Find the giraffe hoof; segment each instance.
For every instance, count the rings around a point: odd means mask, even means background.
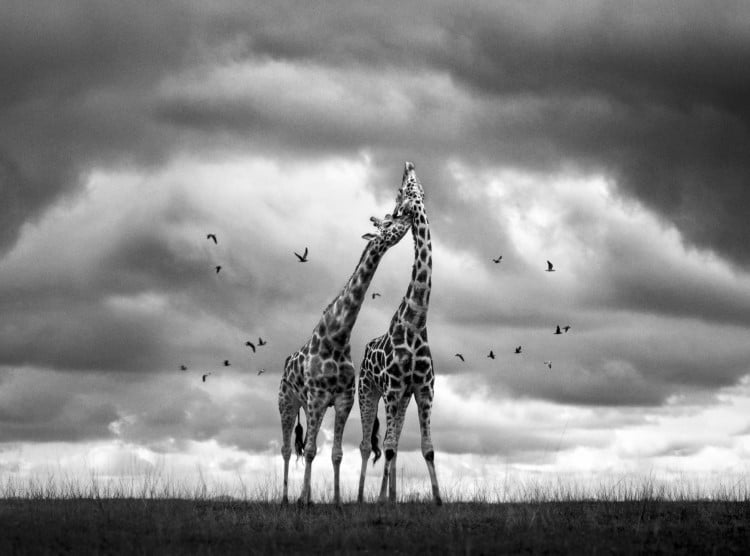
[[[281,501],[281,505],[283,506],[287,506],[289,503],[288,497],[286,496],[284,496]]]

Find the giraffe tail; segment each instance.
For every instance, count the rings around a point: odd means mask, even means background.
[[[302,456],[304,451],[305,442],[304,433],[300,418],[300,414],[298,413],[297,423],[294,430],[295,438],[295,451],[298,457]]]
[[[376,415],[373,425],[372,433],[371,438],[371,447],[374,454],[373,465],[380,458],[382,453],[379,444],[379,420]]]

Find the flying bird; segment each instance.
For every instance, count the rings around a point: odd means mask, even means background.
[[[218,274],[222,268],[222,266],[221,265],[217,265],[215,268],[216,273]]]
[[[308,248],[306,247],[303,255],[299,255],[298,253],[294,252],[295,255],[299,260],[300,263],[308,262],[307,256],[308,258]]]
[[[460,353],[456,353],[455,356],[459,358],[463,363],[465,360],[462,354]]]
[[[372,293],[372,299],[376,299],[374,298],[379,297],[381,296],[381,294],[377,292],[373,292],[375,293]]]
[[[553,267],[553,263],[551,263],[548,259],[547,261],[547,267],[546,271],[549,272],[554,272],[555,270]]]
[[[567,325],[561,328],[565,331],[566,334],[570,329],[572,327],[569,325]]]
[[[550,361],[545,361],[544,363],[550,370],[552,367],[552,362]]]
[[[488,358],[495,359],[495,355],[493,351],[494,350],[490,350],[489,354],[487,356]]]
[[[213,373],[211,373],[209,372],[202,375],[202,381],[205,382],[206,382],[207,377]]]
[[[180,365],[180,369],[181,371],[185,371],[187,370],[187,366],[185,365]]]
[[[261,368],[258,372],[257,375],[259,376],[265,372],[265,369]]]
[[[262,346],[267,344],[267,341],[264,341],[261,336],[260,338],[259,336],[258,341],[258,346]]]
[[[502,255],[501,255],[496,258],[494,258],[492,259],[495,264],[496,264],[500,263],[503,257]]]
[[[521,354],[522,352],[522,345],[521,347],[520,345],[515,348],[515,354]]]
[[[256,348],[254,344],[250,341],[246,341],[245,344],[245,345],[250,347],[253,351],[254,353],[256,352]]]
[[[218,243],[216,235],[212,233],[208,233],[210,234],[207,234],[206,238],[213,241],[216,245]]]
[[[561,329],[559,325],[557,325],[556,329],[557,330],[553,333],[557,335],[562,334]]]
[[[231,366],[230,362],[228,361],[230,360],[224,360],[223,365],[226,367]]]

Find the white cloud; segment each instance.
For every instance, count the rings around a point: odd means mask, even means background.
[[[278,473],[280,433],[275,398],[283,358],[304,342],[326,305],[339,292],[358,260],[370,216],[390,211],[393,197],[378,198],[366,185],[376,171],[365,154],[351,159],[338,158],[295,163],[257,158],[213,159],[203,163],[179,158],[158,172],[94,172],[85,193],[52,210],[38,224],[27,226],[14,250],[0,264],[6,298],[20,289],[32,305],[40,290],[61,305],[54,314],[61,331],[70,331],[69,314],[94,322],[128,322],[153,336],[160,349],[126,386],[122,376],[99,374],[98,359],[86,367],[95,379],[53,373],[53,382],[30,380],[47,374],[32,364],[27,378],[5,376],[6,392],[42,397],[71,423],[90,421],[89,435],[78,441],[99,443],[88,465],[107,475],[168,461],[188,477],[198,465],[226,481],[249,470],[267,469],[266,482]],[[513,473],[605,473],[684,469],[698,473],[721,463],[729,473],[741,470],[747,442],[701,425],[719,418],[735,432],[744,428],[745,393],[731,393],[732,405],[713,405],[716,387],[733,383],[748,370],[743,328],[682,314],[646,310],[629,294],[616,301],[617,311],[610,311],[613,283],[618,277],[610,252],[613,246],[632,254],[637,272],[625,269],[626,278],[636,285],[669,278],[661,262],[680,267],[677,283],[725,301],[734,296],[744,304],[747,278],[706,253],[684,248],[677,233],[636,204],[622,202],[602,177],[563,176],[549,179],[516,171],[472,173],[455,162],[453,171],[467,196],[479,196],[497,210],[497,221],[508,234],[509,252],[481,254],[444,241],[440,227],[434,224],[435,277],[429,328],[438,378],[432,427],[441,476],[448,485],[457,480],[482,481],[506,468]],[[356,365],[367,340],[383,333],[407,285],[413,252],[409,236],[382,261],[371,290],[384,293],[378,300],[367,299],[351,342]],[[413,409],[405,426],[400,460],[417,482],[424,472]],[[345,435],[346,484],[357,483],[359,426],[356,406]],[[330,480],[330,414],[314,469],[320,489]],[[39,318],[27,309],[3,328],[6,339]],[[102,395],[98,411],[73,411],[68,401]],[[270,343],[252,356],[242,343],[261,335]],[[310,263],[299,265],[291,252],[310,248]],[[127,336],[118,357],[126,361],[135,357]],[[570,334],[554,338],[553,326],[571,322]],[[3,468],[23,470],[18,458],[6,457]],[[706,393],[700,406],[678,398]],[[558,273],[543,273],[546,258],[555,261]],[[204,238],[208,230],[220,237],[216,247]],[[88,386],[94,390],[90,397],[74,398]],[[511,352],[517,343],[525,346],[521,358]],[[199,374],[210,369],[214,373],[204,385]],[[491,347],[499,356],[495,362],[484,357]],[[468,362],[461,365],[452,354],[463,352]],[[551,372],[541,363],[550,357],[555,364]],[[220,262],[224,268],[218,277],[211,269]],[[176,370],[182,362],[191,367],[186,374]],[[503,253],[500,266],[488,259]],[[107,327],[94,325],[92,338]]]

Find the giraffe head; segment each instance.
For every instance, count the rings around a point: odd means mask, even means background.
[[[404,236],[411,226],[411,222],[410,218],[404,215],[396,219],[392,215],[388,214],[382,219],[374,217],[369,218],[378,231],[375,233],[366,233],[361,238],[371,241],[378,239],[388,248],[398,243]]]
[[[402,180],[402,184],[396,198],[396,205],[393,214],[393,218],[398,218],[404,215],[411,216],[415,211],[417,206],[422,204],[424,200],[424,191],[420,181],[416,175],[414,164],[407,161],[405,165]]]

